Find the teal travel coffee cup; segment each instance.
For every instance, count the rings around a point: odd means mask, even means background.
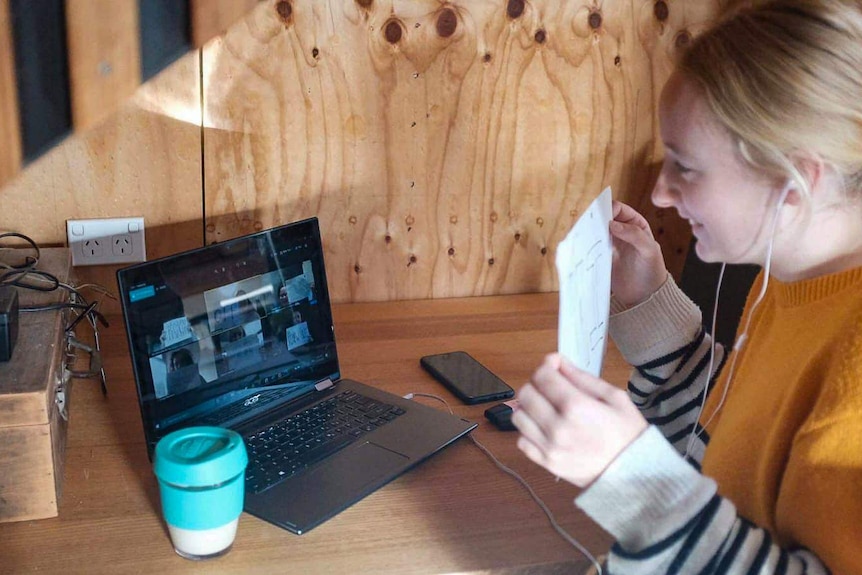
[[[176,552],[187,559],[205,559],[220,556],[228,552],[233,544],[244,501],[244,477],[248,458],[241,435],[231,430],[215,427],[191,427],[170,433],[159,441],[155,450],[154,471],[159,483],[163,514]]]

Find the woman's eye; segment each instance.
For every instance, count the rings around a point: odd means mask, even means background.
[[[676,171],[680,174],[686,174],[692,171],[693,170],[689,168],[678,162],[675,162],[674,164]]]

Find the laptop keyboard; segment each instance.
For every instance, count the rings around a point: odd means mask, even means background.
[[[353,442],[367,433],[390,422],[406,412],[401,408],[375,400],[352,391],[344,391],[301,412],[284,419],[263,430],[245,436],[249,460],[246,475],[246,489],[253,493],[258,493],[287,478],[293,476]]]

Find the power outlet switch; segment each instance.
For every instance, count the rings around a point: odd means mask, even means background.
[[[141,262],[146,261],[144,222],[143,217],[130,217],[128,218],[110,218],[67,221],[67,232],[68,244],[72,253],[72,262],[74,266],[102,265]]]

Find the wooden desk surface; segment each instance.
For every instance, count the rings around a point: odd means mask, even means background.
[[[500,471],[467,439],[461,440],[317,528],[300,537],[243,513],[233,548],[225,557],[198,564],[175,555],[160,515],[158,488],[146,451],[122,319],[114,316],[110,328],[103,332],[104,361],[108,376],[109,397],[102,397],[96,380],[76,380],[72,392],[63,495],[58,518],[0,525],[0,573],[400,573],[582,573],[589,563],[551,528],[544,514],[518,483]],[[555,478],[528,460],[515,448],[516,433],[496,431],[482,415],[487,405],[464,406],[419,367],[419,356],[458,349],[468,351],[517,390],[545,355],[556,347],[557,293],[457,299],[339,305],[334,309],[342,375],[403,395],[410,392],[434,393],[446,398],[457,414],[480,423],[474,437],[531,484],[565,529],[595,554],[606,552],[611,539],[572,504],[578,489]],[[613,345],[609,347],[604,377],[617,384],[625,383],[629,370]],[[436,408],[446,408],[432,399],[416,398]]]

